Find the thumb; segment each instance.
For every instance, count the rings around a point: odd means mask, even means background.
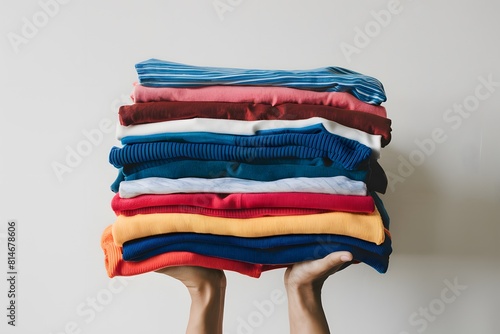
[[[354,258],[350,252],[342,251],[334,252],[329,254],[323,258],[318,260],[314,261],[314,268],[311,270],[317,275],[324,274],[346,262],[350,261]]]
[[[329,254],[322,259],[325,263],[325,265],[331,267],[342,264],[342,263],[351,261],[353,258],[352,254],[349,252],[344,251],[340,251],[338,252],[334,252]]]

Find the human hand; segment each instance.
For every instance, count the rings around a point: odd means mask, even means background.
[[[284,279],[286,288],[311,287],[315,289],[321,289],[326,279],[339,270],[344,263],[352,260],[352,254],[344,251],[337,252],[334,252],[321,259],[296,263],[286,269]]]
[[[156,272],[170,276],[182,282],[187,288],[191,297],[191,303],[190,314],[186,332],[188,334],[222,334],[226,278],[223,271],[214,269],[192,266],[179,266],[177,267],[169,267],[157,270]]]
[[[288,305],[290,329],[291,334],[311,333],[320,334],[326,334],[330,333],[328,323],[323,308],[321,300],[321,291],[324,283],[327,278],[339,270],[344,263],[352,260],[352,255],[348,252],[334,252],[321,259],[303,262],[294,264],[285,270],[284,280],[288,298]]]
[[[190,292],[201,291],[209,287],[214,288],[226,288],[226,278],[224,272],[221,270],[207,268],[194,266],[175,266],[173,267],[168,267],[157,270],[156,272],[170,276],[180,281],[187,287]]]

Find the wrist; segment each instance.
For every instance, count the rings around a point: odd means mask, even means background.
[[[187,275],[176,277],[178,279],[184,284],[190,293],[203,293],[203,294],[212,292],[222,288],[226,288],[226,279],[225,275],[223,271],[213,270],[206,270],[208,269],[199,270],[199,268],[195,268],[196,272],[189,272],[189,275]]]
[[[224,293],[226,288],[226,285],[219,282],[210,282],[206,281],[199,284],[195,286],[187,286],[190,295],[193,300],[199,301],[205,304],[206,303],[208,304],[210,300],[217,299],[220,295]]]
[[[294,334],[307,333],[324,334],[329,333],[328,324],[324,312],[321,299],[321,287],[311,283],[309,284],[294,285],[290,284],[286,286],[288,301],[288,308],[290,324],[290,333]]]
[[[295,305],[302,308],[307,309],[321,307],[321,287],[316,285],[312,284],[306,284],[296,285],[290,284],[286,286],[287,295],[289,300],[289,304]]]
[[[288,293],[294,293],[303,295],[314,294],[320,294],[325,281],[325,278],[303,279],[299,280],[290,278],[288,275],[286,275],[284,281],[285,288]]]
[[[224,301],[226,285],[219,282],[211,282],[207,281],[195,286],[188,287],[188,289],[191,299],[190,319],[186,333],[191,334],[222,334],[222,325]]]

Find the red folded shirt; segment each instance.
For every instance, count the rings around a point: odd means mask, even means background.
[[[128,216],[139,214],[177,212],[182,213],[196,213],[219,217],[246,218],[277,215],[290,215],[309,214],[332,211],[339,211],[357,213],[372,213],[375,209],[373,198],[369,196],[340,195],[315,193],[293,193],[284,192],[280,193],[233,193],[229,194],[199,193],[185,194],[181,193],[158,195],[142,195],[132,198],[121,198],[118,193],[112,198],[111,205],[116,214]]]

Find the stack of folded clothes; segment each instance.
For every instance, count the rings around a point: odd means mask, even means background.
[[[104,230],[101,242],[109,277],[141,274],[169,266],[192,265],[234,271],[257,278],[263,271],[284,267],[297,262],[321,258],[334,251],[344,250],[353,253],[353,263],[363,262],[382,273],[386,272],[392,247],[389,231],[389,218],[378,194],[386,191],[387,179],[378,161],[381,149],[391,141],[391,123],[382,104],[386,98],[382,84],[374,78],[339,67],[289,71],[202,67],[152,59],[136,64],[139,80],[132,93],[134,104],[120,106],[117,136],[123,147],[112,147],[108,160],[120,171],[111,189],[116,193],[111,203],[118,218]]]

